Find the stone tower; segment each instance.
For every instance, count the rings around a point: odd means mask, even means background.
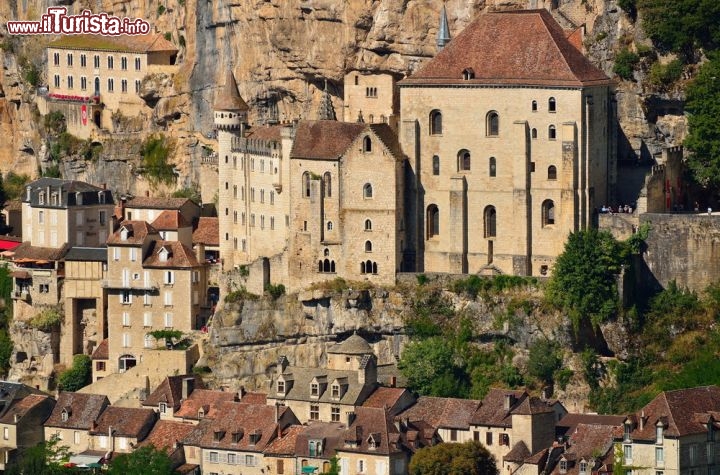
[[[247,125],[248,104],[241,97],[232,71],[228,68],[225,83],[215,100],[214,107],[214,123],[217,131],[218,149],[218,172],[219,177],[218,190],[220,204],[231,202],[231,191],[222,184],[232,181],[233,163],[229,158],[232,154],[232,144],[235,139],[244,136]],[[220,254],[223,261],[223,270],[231,270],[234,266],[233,242],[230,238],[231,234],[230,221],[218,210],[221,217],[220,221]]]

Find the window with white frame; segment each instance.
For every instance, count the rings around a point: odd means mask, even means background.
[[[236,465],[238,463],[237,460],[237,454],[232,453],[228,453],[227,456],[227,463],[232,465]]]
[[[122,325],[125,326],[129,326],[131,325],[130,320],[130,313],[128,312],[123,312],[122,315]]]
[[[154,343],[154,339],[152,335],[148,334],[146,334],[144,338],[144,347],[147,348],[152,348]]]
[[[137,259],[137,249],[133,247],[129,248],[129,257],[132,262],[136,261]]]
[[[151,294],[149,291],[145,291],[143,297],[143,304],[146,305],[151,305]]]
[[[119,261],[120,259],[120,248],[114,247],[113,250],[113,260],[115,261]]]
[[[656,447],[655,450],[655,455],[656,465],[663,465],[664,463],[664,451],[663,447]]]
[[[164,316],[164,319],[165,327],[169,327],[168,328],[173,326],[173,314],[170,312],[166,312]]]
[[[127,348],[131,346],[131,335],[128,333],[123,333],[122,336],[122,344],[124,348]]]
[[[164,294],[164,305],[167,306],[172,306],[173,304],[173,295],[172,291],[165,291]]]
[[[130,291],[131,290],[122,290],[120,294],[120,300],[122,304],[131,304],[132,302],[132,295]]]
[[[218,463],[219,461],[219,454],[218,452],[210,451],[209,454],[208,461],[212,463]]]
[[[150,312],[144,312],[143,317],[143,326],[146,327],[151,327],[152,325],[152,313]]]
[[[166,285],[170,285],[174,284],[174,272],[172,271],[166,271],[164,274],[164,282]]]
[[[256,465],[256,457],[253,455],[248,455],[250,454],[246,455],[245,456],[245,465],[248,466],[252,467]]]
[[[624,463],[627,465],[628,464],[632,463],[633,454],[632,453],[632,445],[627,444],[623,446]]]

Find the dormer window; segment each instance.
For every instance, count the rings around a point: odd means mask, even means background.
[[[69,412],[65,410],[63,410],[61,414],[61,419],[63,422],[67,422],[69,417]]]
[[[159,413],[164,414],[167,412],[167,404],[165,403],[159,403]]]
[[[122,227],[120,232],[120,236],[121,240],[125,241],[128,239],[129,233],[129,229],[125,227]]]
[[[661,444],[663,443],[664,433],[664,428],[661,422],[658,422],[658,424],[656,427],[656,444]]]
[[[205,416],[205,410],[202,408],[201,407],[198,411],[198,419],[203,419]]]
[[[159,260],[162,262],[167,262],[169,258],[170,254],[169,250],[165,247],[162,247],[159,252]]]
[[[337,384],[333,384],[331,388],[331,396],[334,398],[339,398],[340,396],[340,386]]]
[[[54,206],[58,206],[58,194],[59,193],[55,192],[51,194],[51,205]]]
[[[44,205],[45,203],[45,192],[40,192],[38,196],[38,201],[39,205]]]
[[[285,381],[280,380],[278,381],[277,382],[277,392],[281,394],[284,394],[285,392]]]
[[[563,474],[567,473],[568,463],[567,465],[567,460],[563,459],[561,459],[559,463],[559,470],[561,474]]]
[[[215,430],[213,436],[214,441],[221,441],[223,438],[225,434],[225,431],[221,430]]]
[[[475,78],[475,74],[473,69],[471,68],[467,68],[462,71],[463,79],[464,80],[471,80]]]
[[[311,396],[318,397],[319,395],[319,384],[317,383],[311,383],[311,392],[310,390]]]
[[[262,433],[260,430],[256,430],[256,431],[250,434],[249,439],[250,444],[253,445],[257,444],[260,440],[262,435]]]
[[[375,434],[371,434],[368,438],[367,440],[368,444],[368,449],[373,450],[377,449],[379,445],[379,441],[377,435]]]
[[[81,192],[76,192],[76,204],[78,205],[82,205],[83,203],[83,196]]]
[[[624,441],[631,441],[632,423],[628,421],[624,423]]]
[[[98,191],[98,199],[100,204],[105,204],[106,200],[105,192],[104,191],[100,191],[99,193]]]
[[[241,440],[243,436],[243,432],[241,431],[237,431],[239,432],[233,432],[232,435],[232,442],[235,443],[239,443]]]
[[[579,471],[580,475],[585,475],[587,472],[588,463],[584,460],[580,462],[579,467]]]

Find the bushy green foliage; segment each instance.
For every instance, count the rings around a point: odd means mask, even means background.
[[[47,133],[52,136],[55,136],[66,131],[66,120],[64,114],[60,111],[53,111],[45,115],[43,119],[43,125],[46,132]]]
[[[633,74],[635,69],[641,58],[635,53],[623,47],[617,54],[613,68],[613,72],[621,78],[625,80],[633,80]]]
[[[720,24],[717,20],[720,16],[720,2],[704,0],[637,0],[638,9],[642,13],[643,27],[647,35],[651,38],[658,49],[664,52],[679,52],[691,58],[694,54],[693,50],[701,48],[708,50],[720,47]]]
[[[175,341],[179,341],[183,337],[183,333],[179,330],[161,329],[163,330],[155,330],[147,333],[151,336],[157,340],[163,340],[173,346]]]
[[[81,150],[85,141],[78,138],[67,132],[61,132],[55,139],[51,141],[50,152],[50,156],[52,160],[57,161],[64,157],[71,156],[80,153]]]
[[[285,294],[286,290],[284,284],[272,284],[269,283],[265,286],[265,290],[271,297],[274,300]]]
[[[582,365],[582,369],[584,378],[592,390],[597,390],[600,386],[600,382],[606,373],[606,368],[596,353],[591,348],[587,348],[580,354]]]
[[[151,182],[158,183],[170,184],[174,182],[176,178],[173,166],[168,160],[172,147],[172,142],[162,134],[158,134],[149,137],[143,142],[141,152],[143,159],[144,173]]]
[[[8,475],[59,475],[76,473],[76,470],[65,466],[70,457],[71,453],[68,446],[61,445],[61,441],[57,435],[52,435],[49,441],[44,441],[35,446],[28,448],[18,460],[11,464],[5,473]]]
[[[476,441],[469,441],[464,443],[443,443],[421,449],[417,451],[410,461],[409,468],[409,475],[453,475],[457,474],[470,475],[496,475],[498,471],[495,459],[481,443]]]
[[[71,368],[61,373],[58,379],[59,384],[62,390],[73,392],[78,390],[86,386],[91,382],[92,370],[92,362],[90,356],[79,354],[73,357],[73,364]]]
[[[327,471],[322,472],[320,475],[339,475],[340,473],[340,467],[339,458],[335,454],[330,460],[330,465]]]
[[[449,345],[445,338],[438,336],[434,336],[426,339],[411,342],[404,350],[398,367],[407,379],[409,387],[423,395],[447,397],[462,397],[467,395],[467,377],[459,363],[455,358],[455,352],[453,347]]]
[[[465,294],[475,299],[480,294],[487,296],[489,293],[530,286],[537,285],[537,279],[533,277],[528,277],[508,275],[501,275],[490,277],[481,277],[476,275],[472,275],[465,279],[459,279],[452,282],[451,289],[454,293],[461,294]]]
[[[660,89],[666,89],[681,78],[683,70],[683,66],[681,61],[675,59],[666,64],[661,64],[660,62],[656,62],[651,66],[649,74],[649,82]]]
[[[44,177],[59,178],[61,178],[61,173],[59,164],[55,163],[50,165],[49,165],[43,170],[41,175]]]
[[[172,469],[172,462],[167,453],[163,450],[158,450],[152,444],[135,449],[133,452],[121,454],[114,457],[107,473],[109,475],[170,475],[174,473]]]
[[[10,200],[20,198],[24,192],[25,185],[30,182],[30,177],[26,174],[17,174],[10,170],[5,177],[3,184],[7,199]]]
[[[166,10],[165,6],[161,4],[159,4],[157,10],[157,15],[159,16],[163,14]]]
[[[102,144],[93,142],[90,138],[82,143],[80,147],[79,154],[86,160],[95,162],[99,159],[102,152],[103,148]]]
[[[39,312],[28,321],[29,326],[36,329],[47,332],[58,327],[62,323],[64,318],[62,313],[59,309],[52,307],[54,308],[47,308]]]
[[[239,302],[245,300],[258,300],[261,296],[248,292],[243,286],[240,289],[229,292],[224,298],[225,303],[234,303]]]
[[[30,86],[37,87],[40,82],[41,76],[40,71],[34,63],[28,61],[21,65],[22,69],[23,78]]]
[[[694,80],[689,84],[686,90],[687,99],[685,108],[688,115],[689,131],[684,143],[690,152],[687,163],[694,179],[700,184],[716,192],[720,189],[720,131],[718,127],[720,120],[720,79],[720,53],[711,54],[708,61],[703,64]]]
[[[172,197],[179,198],[185,198],[189,199],[197,204],[200,204],[202,200],[201,197],[201,193],[199,187],[195,184],[191,185],[193,186],[189,186],[179,189],[172,193]]]
[[[530,376],[545,384],[551,384],[555,373],[562,368],[562,354],[558,344],[546,339],[538,339],[529,347],[528,373]]]

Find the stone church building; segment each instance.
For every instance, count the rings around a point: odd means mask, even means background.
[[[247,126],[247,103],[241,98],[231,72],[216,101],[215,115],[219,144],[219,199],[221,256],[225,270],[248,264],[257,289],[268,283],[282,283],[294,291],[334,277],[391,284],[397,272],[430,272],[535,275],[548,275],[569,234],[594,225],[596,209],[611,200],[616,180],[613,82],[584,56],[573,40],[577,32],[563,30],[546,9],[482,13],[451,41],[443,8],[438,37],[438,54],[400,82],[383,74],[379,83],[366,74],[347,73],[343,117],[349,122],[336,122],[327,96],[317,120],[280,125]]]

